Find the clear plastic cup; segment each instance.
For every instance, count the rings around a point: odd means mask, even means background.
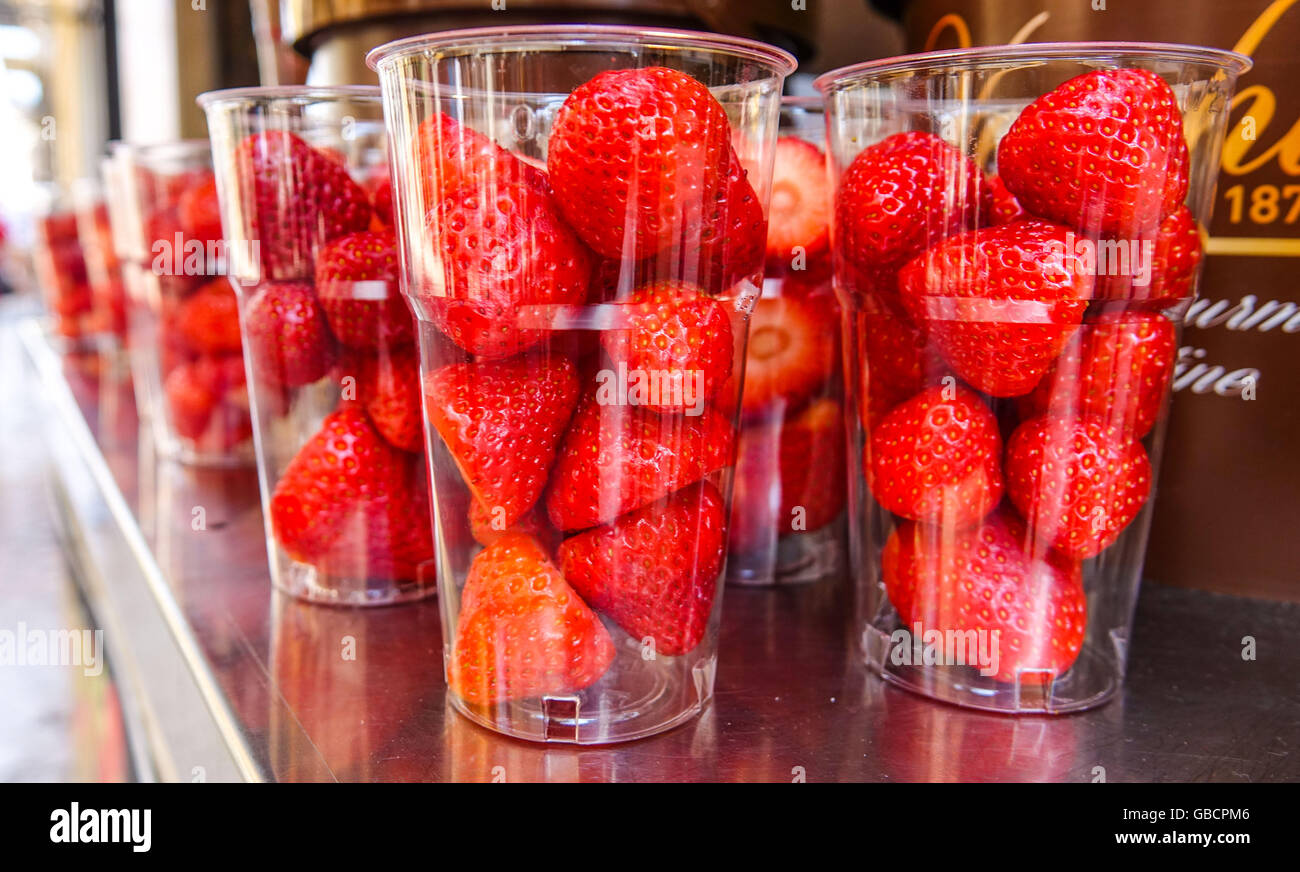
[[[403,287],[418,318],[439,553],[447,676],[452,703],[466,716],[497,731],[532,740],[597,743],[647,736],[687,720],[706,706],[713,690],[740,374],[749,314],[761,282],[766,210],[781,88],[793,58],[760,43],[711,35],[614,27],[546,26],[456,31],[399,41],[374,50],[367,60],[380,76],[393,155],[394,200],[403,254]]]
[[[765,276],[762,293],[751,316],[729,537],[728,580],[744,585],[780,585],[813,582],[836,576],[845,569],[844,511],[847,489],[843,474],[845,449],[838,307],[831,282],[830,195],[824,150],[825,124],[821,97],[784,97],[774,165]]]
[[[343,605],[381,605],[424,598],[436,590],[414,320],[398,288],[398,252],[390,217],[384,129],[378,88],[242,88],[205,94],[198,99],[207,114],[226,244],[226,269],[238,297],[272,577],[278,589],[310,601]]]
[[[835,285],[844,310],[847,379],[857,436],[851,440],[850,550],[859,596],[861,643],[867,662],[888,681],[947,702],[1005,712],[1069,712],[1101,704],[1121,686],[1142,566],[1181,314],[1193,295],[1232,90],[1249,59],[1224,51],[1172,45],[1081,43],[982,48],[871,62],[824,75],[817,82],[826,99],[835,191]]]
[[[162,455],[185,463],[210,466],[250,465],[253,458],[253,424],[243,363],[236,300],[224,275],[224,250],[208,142],[192,139],[133,147],[118,157],[118,171],[125,177],[126,217],[124,283],[127,291],[129,340],[138,404],[145,410],[154,430],[155,444]]]

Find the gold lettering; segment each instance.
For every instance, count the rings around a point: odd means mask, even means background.
[[[1241,135],[1242,125],[1247,123],[1244,116],[1225,141],[1221,162],[1222,170],[1227,174],[1240,176],[1256,171],[1275,158],[1281,170],[1289,175],[1300,175],[1300,120],[1282,137],[1254,158],[1248,156],[1275,115],[1277,102],[1273,91],[1264,85],[1256,84],[1240,90],[1234,97],[1232,107],[1247,106],[1244,114],[1254,118],[1256,140]],[[1299,0],[1275,0],[1251,25],[1233,49],[1245,54],[1253,54],[1278,21]]]

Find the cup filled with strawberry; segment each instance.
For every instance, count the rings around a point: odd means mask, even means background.
[[[51,318],[51,331],[59,338],[73,343],[90,339],[103,331],[104,319],[96,307],[78,231],[76,211],[62,203],[62,198],[55,198],[50,209],[36,220],[33,253],[33,268]]]
[[[79,179],[72,189],[78,236],[83,255],[89,287],[100,330],[120,343],[126,343],[127,337],[126,295],[119,260],[110,222],[110,192],[101,178]]]
[[[155,445],[162,456],[193,464],[221,466],[251,464],[253,456],[253,424],[241,350],[237,302],[225,274],[225,254],[208,142],[190,139],[132,147],[117,155],[116,170],[124,180],[127,228],[124,278],[127,291],[131,357],[138,404],[150,418]]]
[[[272,574],[276,588],[306,600],[342,605],[383,605],[432,595],[436,579],[414,318],[399,290],[398,252],[392,224],[384,129],[378,88],[239,88],[200,96],[208,120],[226,247],[226,270],[238,300]]]
[[[666,729],[699,713],[712,695],[747,322],[762,281],[770,171],[782,82],[794,61],[782,51],[752,41],[672,31],[558,26],[482,29],[417,37],[377,48],[368,59],[380,76],[393,155],[393,202],[403,253],[403,288],[418,319],[423,394],[438,533],[447,680],[457,710],[494,730],[534,740],[592,743],[635,738]]]
[[[1197,47],[1120,44],[1044,44],[944,52],[863,64],[821,77],[830,122],[836,291],[844,310],[847,382],[858,432],[850,451],[851,558],[859,589],[862,646],[869,664],[892,682],[949,702],[1006,712],[1067,712],[1101,704],[1120,687],[1143,560],[1181,314],[1193,296],[1235,77],[1250,65],[1242,55]]]
[[[727,568],[730,582],[751,585],[791,584],[827,579],[844,567],[843,511],[846,503],[845,448],[839,309],[831,282],[830,193],[824,149],[825,129],[821,98],[788,97],[783,100],[775,154],[762,294],[751,315],[743,386]]]

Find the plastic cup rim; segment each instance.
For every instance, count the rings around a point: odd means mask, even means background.
[[[602,44],[621,42],[637,46],[646,46],[658,43],[677,48],[722,51],[772,66],[773,76],[787,76],[797,68],[797,59],[787,51],[764,42],[743,37],[673,28],[645,28],[617,25],[528,25],[467,28],[416,35],[392,41],[373,48],[366,55],[367,66],[377,72],[387,62],[432,49],[448,50],[463,49],[481,55],[494,48],[507,47],[522,40],[536,41],[551,39],[567,45]]]
[[[828,94],[844,86],[859,83],[862,77],[922,70],[943,65],[958,68],[964,63],[979,66],[991,62],[1025,60],[1086,60],[1118,55],[1147,59],[1211,65],[1238,75],[1245,73],[1254,65],[1249,56],[1234,51],[1190,44],[1124,41],[1077,41],[983,46],[935,51],[871,60],[831,70],[817,77],[812,84],[823,94]]]
[[[303,100],[360,99],[369,98],[379,101],[382,93],[377,85],[342,85],[332,86],[310,85],[274,85],[270,86],[252,86],[215,90],[202,93],[195,98],[195,102],[205,110],[227,103],[252,101]]]

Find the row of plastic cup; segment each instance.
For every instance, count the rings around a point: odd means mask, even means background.
[[[946,701],[1006,711],[1068,711],[1100,703],[1118,688],[1143,555],[1179,310],[1192,295],[1231,90],[1247,62],[1231,53],[1171,46],[1018,46],[875,62],[823,76],[824,101],[780,101],[794,59],[762,43],[711,35],[621,28],[525,27],[431,34],[372,51],[382,88],[245,89],[204,95],[221,217],[223,267],[237,296],[246,374],[214,405],[222,452],[237,443],[225,428],[237,409],[256,445],[273,579],[287,593],[332,604],[392,604],[439,591],[449,696],[467,717],[507,734],[546,741],[601,742],[647,736],[692,717],[713,694],[723,575],[757,584],[835,576],[839,537],[846,526],[863,658],[887,679]],[[161,281],[156,268],[143,269],[141,298],[156,321],[147,348],[166,349],[174,311],[208,291]]]

